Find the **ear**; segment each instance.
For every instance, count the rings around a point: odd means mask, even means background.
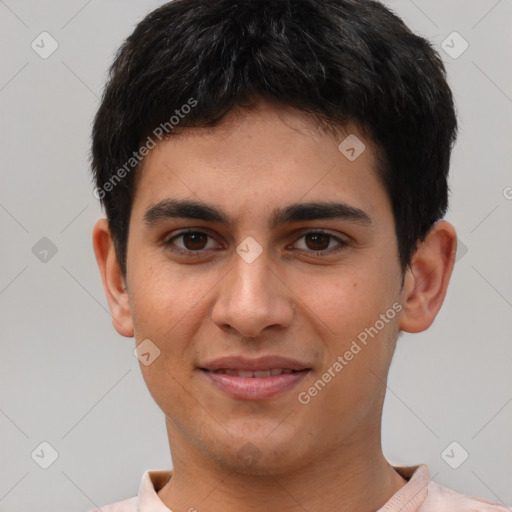
[[[444,300],[455,261],[457,244],[457,239],[454,227],[446,221],[438,221],[431,229],[424,240],[418,247],[406,272],[402,297],[403,310],[400,317],[399,328],[404,331],[413,333],[425,331],[433,322]]]
[[[102,217],[95,225],[93,231],[93,245],[96,258],[101,275],[103,285],[112,316],[113,325],[119,334],[126,337],[134,337],[133,323],[130,309],[128,292],[126,286],[125,281],[116,257],[114,245],[107,219]]]

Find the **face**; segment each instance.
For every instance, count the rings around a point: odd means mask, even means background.
[[[390,201],[376,173],[376,154],[373,146],[355,126],[349,126],[337,136],[325,134],[301,112],[261,103],[256,110],[231,112],[220,127],[184,130],[151,150],[138,181],[129,227],[126,282],[128,290],[130,318],[137,344],[149,339],[161,354],[141,370],[152,396],[165,414],[171,446],[188,446],[191,453],[247,473],[264,470],[277,473],[306,465],[313,460],[352,446],[360,450],[372,450],[372,440],[378,441],[385,381],[399,329],[402,278]],[[252,385],[244,374],[220,376],[211,370],[216,359],[232,356],[247,358],[250,363],[264,356],[282,357],[289,361],[266,361],[266,367],[281,368],[287,363],[307,369],[280,376],[257,376]],[[343,152],[337,147],[351,133],[366,145],[364,151],[354,160],[351,150]],[[219,362],[221,368],[235,369],[240,362]],[[184,201],[194,201],[195,207],[184,208]]]

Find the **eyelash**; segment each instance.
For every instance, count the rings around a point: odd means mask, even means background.
[[[196,257],[204,256],[204,253],[209,249],[201,249],[196,251],[177,248],[172,246],[172,242],[188,234],[198,234],[205,235],[210,238],[214,237],[203,231],[190,229],[188,230],[182,231],[163,241],[165,246],[165,247],[175,253]],[[330,238],[329,245],[332,239],[340,243],[336,249],[326,249],[318,251],[303,249],[299,249],[299,251],[305,251],[314,257],[320,257],[329,254],[334,254],[344,250],[349,244],[342,239],[322,230],[312,230],[301,234],[301,235],[297,240],[301,239],[308,235],[316,234],[325,235]]]

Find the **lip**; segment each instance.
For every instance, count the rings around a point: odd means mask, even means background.
[[[255,358],[249,358],[241,356],[228,356],[209,361],[199,366],[202,374],[206,376],[215,387],[234,398],[249,400],[258,400],[270,398],[290,390],[294,387],[308,375],[312,368],[307,364],[295,359],[276,355],[268,355]],[[296,370],[292,373],[265,377],[244,377],[212,372],[216,370],[227,369],[249,371],[265,371],[275,368]]]
[[[299,371],[311,368],[306,364],[291,358],[287,358],[275,355],[268,355],[255,358],[249,358],[241,356],[229,356],[216,359],[199,365],[199,369],[212,370],[229,369],[251,371],[263,371],[275,368],[288,369]]]
[[[232,375],[217,373],[201,368],[201,373],[205,375],[214,386],[234,398],[248,400],[259,400],[271,398],[295,387],[312,370],[308,368],[289,374],[283,374],[266,377],[243,377]],[[278,365],[277,368],[283,368]]]

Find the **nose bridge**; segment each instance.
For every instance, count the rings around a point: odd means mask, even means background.
[[[255,257],[252,254],[250,259],[244,258],[244,255],[237,254],[232,264],[234,266],[231,278],[229,295],[234,302],[249,309],[262,311],[268,308],[268,303],[271,299],[271,277],[272,273],[269,267],[269,260],[267,252],[263,251]],[[239,250],[243,249],[241,243]]]
[[[243,256],[252,250],[249,243],[249,251],[238,254],[238,250],[247,249],[242,242],[230,263],[233,267],[221,284],[220,293],[213,311],[213,320],[221,327],[231,327],[244,336],[255,337],[259,335],[263,329],[271,325],[286,325],[291,319],[292,309],[288,303],[285,293],[286,288],[278,285],[269,261],[268,254],[263,250],[255,257],[247,258]]]

